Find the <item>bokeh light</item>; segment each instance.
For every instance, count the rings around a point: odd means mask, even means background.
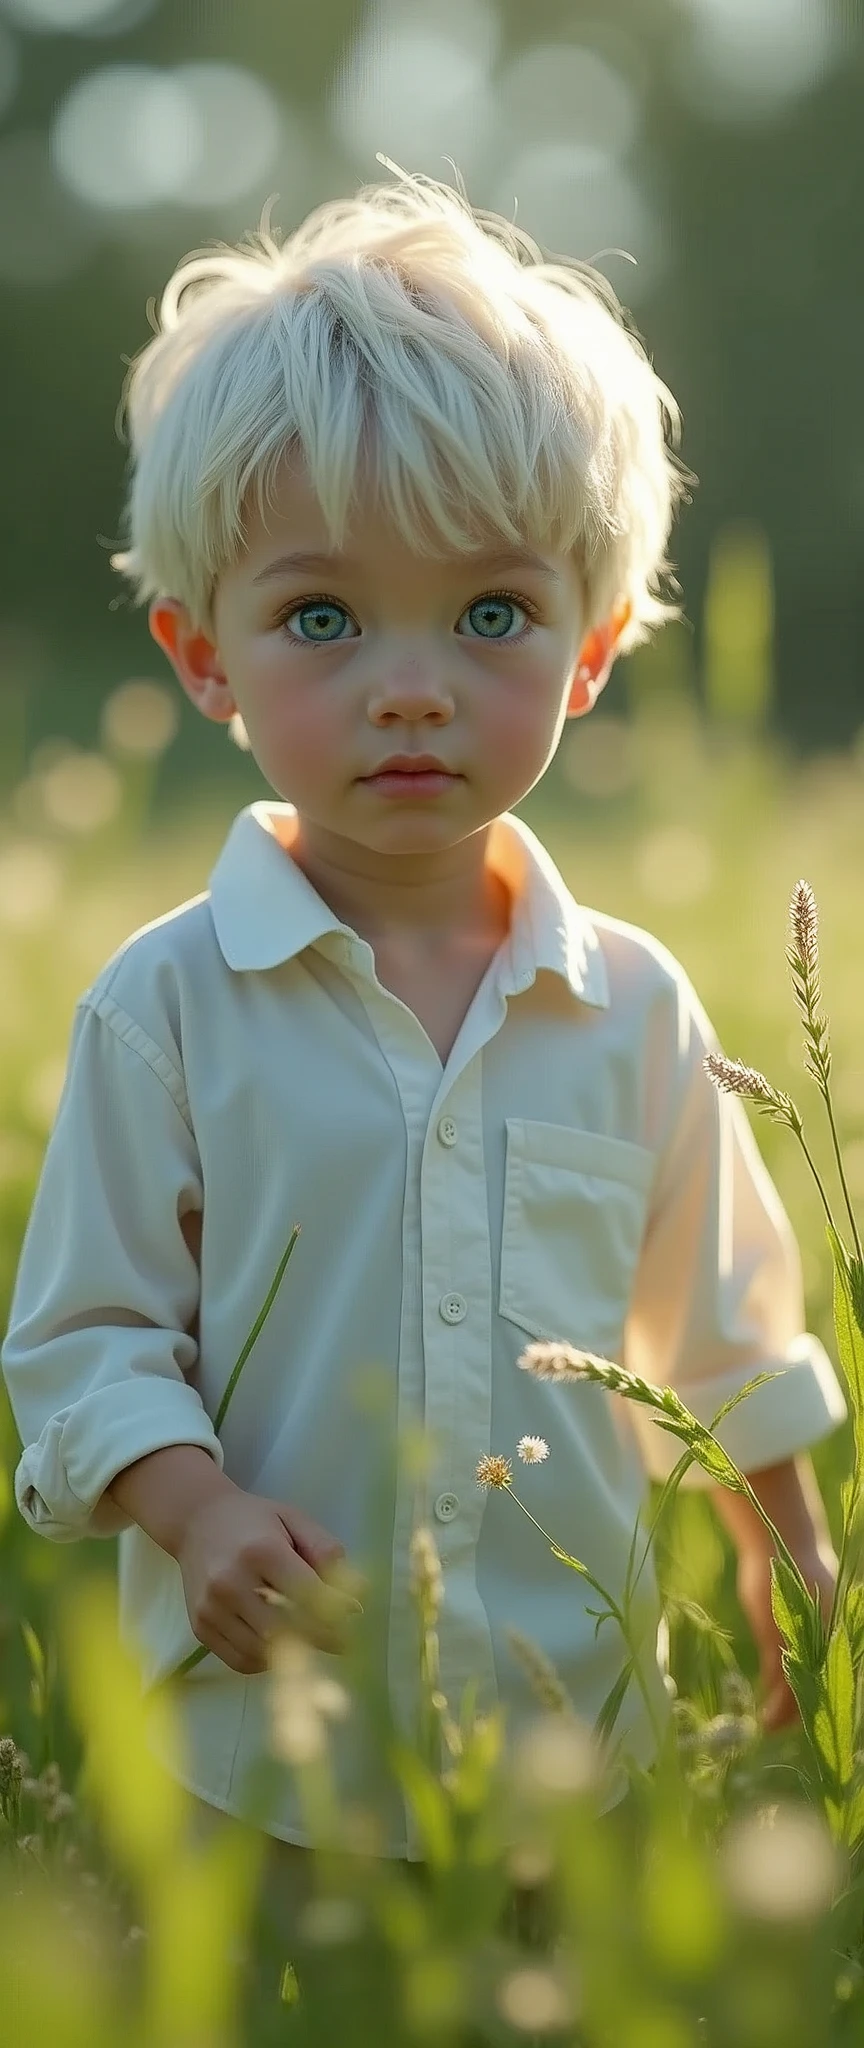
[[[511,1972],[501,1980],[497,1993],[497,2003],[502,2014],[512,2027],[523,2033],[544,2034],[571,2026],[574,2018],[571,1998],[559,1975],[549,1968],[528,1965]]]
[[[689,30],[678,42],[671,61],[675,83],[700,117],[719,122],[762,122],[814,88],[833,67],[842,49],[839,30],[828,0],[687,0],[691,18]]]
[[[139,24],[154,10],[157,0],[0,0],[3,12],[17,25],[33,33],[50,34],[115,34],[127,32]]]
[[[43,809],[47,820],[63,830],[76,835],[85,835],[106,825],[118,814],[123,796],[123,781],[114,766],[101,754],[70,749],[65,756],[43,772],[39,779]]]
[[[740,1817],[729,1824],[721,1846],[720,1867],[729,1895],[741,1911],[761,1919],[783,1922],[812,1919],[827,1910],[841,1875],[841,1862],[821,1815],[811,1807],[785,1802]]]
[[[536,44],[522,52],[506,69],[496,89],[496,123],[511,145],[515,140],[542,143],[556,138],[576,144],[597,158],[615,163],[628,155],[639,133],[642,112],[639,93],[632,82],[595,50],[572,42]]]
[[[537,1841],[524,1841],[514,1845],[509,1851],[506,1858],[508,1875],[512,1883],[522,1888],[533,1889],[548,1882],[554,1873],[555,1866],[552,1852],[547,1844]]]
[[[267,84],[249,73],[227,63],[200,63],[162,70],[146,65],[113,65],[87,73],[76,81],[56,110],[50,138],[51,157],[59,180],[90,206],[110,212],[147,208],[164,201],[188,205],[217,205],[246,193],[273,168],[281,140],[281,111]]]
[[[352,153],[368,174],[378,150],[407,167],[441,177],[449,175],[443,156],[450,155],[464,175],[474,169],[484,146],[494,110],[489,78],[500,38],[500,22],[486,0],[440,0],[435,9],[378,0],[367,11],[336,73],[327,101],[328,122],[341,150]]]
[[[129,679],[114,690],[103,705],[100,722],[100,737],[103,744],[116,753],[141,758],[154,758],[166,750],[175,737],[179,723],[179,708],[175,697],[160,684],[146,679]]]
[[[56,913],[62,894],[64,879],[63,861],[56,850],[40,841],[20,838],[0,848],[0,924],[23,931],[44,926]]]
[[[658,281],[669,261],[668,239],[651,204],[644,176],[639,178],[591,144],[553,140],[519,149],[496,174],[490,205],[504,216],[529,223],[532,237],[551,251],[564,251],[597,264],[613,250],[625,253],[615,261],[614,273],[606,260],[602,265],[626,306],[635,306]]]
[[[645,835],[636,847],[634,861],[635,874],[642,892],[655,902],[673,906],[693,903],[707,894],[715,880],[715,860],[711,844],[704,834],[683,824],[659,828]]]
[[[625,717],[595,712],[587,719],[574,721],[565,735],[560,754],[561,773],[569,786],[590,797],[608,798],[620,795],[632,787],[638,778],[638,749],[632,725]]]
[[[268,85],[252,73],[226,63],[202,63],[179,66],[174,75],[196,113],[199,135],[199,152],[180,195],[184,204],[217,205],[241,197],[272,173],[282,137],[282,118],[279,103]]]
[[[600,1753],[589,1728],[574,1716],[566,1718],[556,1713],[537,1715],[520,1733],[514,1747],[514,1779],[522,1792],[545,1799],[587,1793],[598,1785],[602,1769]]]

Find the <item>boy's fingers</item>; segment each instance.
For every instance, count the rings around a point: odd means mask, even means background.
[[[344,1607],[329,1621],[318,1616],[310,1605],[266,1586],[256,1588],[257,1597],[244,1611],[249,1619],[255,1614],[254,1627],[258,1628],[258,1613],[267,1615],[261,1629],[269,1644],[278,1634],[289,1633],[330,1654],[344,1654],[346,1648]]]
[[[344,1545],[303,1509],[291,1503],[277,1503],[278,1510],[293,1540],[304,1555],[308,1552],[323,1556],[327,1555],[344,1554]]]
[[[266,1669],[266,1647],[241,1618],[232,1623],[230,1636],[214,1629],[209,1631],[210,1639],[206,1647],[230,1668],[241,1675],[250,1675]]]
[[[345,1558],[344,1545],[310,1515],[303,1510],[291,1505],[279,1508],[280,1516],[297,1551],[316,1572],[322,1575],[331,1576],[332,1572]]]
[[[358,1611],[359,1604],[353,1597],[317,1573],[294,1548],[262,1559],[264,1588],[257,1587],[256,1591],[268,1589],[285,1596],[308,1616],[313,1617],[328,1627],[341,1627],[349,1614]],[[278,1625],[278,1617],[270,1616],[271,1626]]]
[[[348,1561],[342,1544],[304,1511],[293,1507],[278,1510],[297,1556],[321,1581],[344,1594],[348,1602],[359,1601],[365,1586],[364,1577]]]
[[[367,1588],[367,1581],[365,1575],[345,1557],[338,1558],[330,1565],[321,1569],[321,1575],[324,1581],[345,1597],[350,1606],[363,1612],[363,1595]]]

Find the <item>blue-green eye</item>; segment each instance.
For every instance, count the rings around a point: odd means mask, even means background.
[[[524,638],[532,621],[537,617],[536,607],[507,590],[488,592],[472,602],[460,617],[471,617],[475,637],[495,643],[504,642],[515,644]],[[333,645],[351,637],[342,630],[350,615],[340,602],[324,596],[304,600],[279,616],[278,625],[287,631],[292,620],[307,620],[311,629],[308,633],[305,624],[299,632],[291,631],[288,636],[306,645]],[[508,633],[507,628],[514,612],[522,612],[527,623],[516,633]],[[503,622],[504,631],[497,630]]]
[[[528,609],[519,602],[503,593],[492,593],[472,602],[467,611],[482,638],[494,639],[505,638],[507,621],[505,617],[505,630],[502,634],[494,630],[496,623],[500,623],[500,614]]]
[[[334,601],[323,599],[307,600],[284,618],[282,623],[287,625],[289,618],[308,619],[314,629],[310,634],[308,644],[332,644],[342,636],[340,632],[327,630],[335,624],[339,625],[338,619],[334,620],[334,615],[341,613],[343,622],[348,617],[343,607]]]

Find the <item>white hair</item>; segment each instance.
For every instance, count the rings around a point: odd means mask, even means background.
[[[491,536],[576,556],[586,589],[586,628],[601,622],[619,602],[631,606],[621,649],[637,644],[678,608],[662,594],[671,567],[664,556],[677,500],[691,480],[672,450],[681,430],[677,403],[653,369],[608,280],[589,265],[564,256],[547,261],[538,243],[500,215],[471,208],[464,192],[382,160],[401,182],[361,186],[355,197],[321,204],[280,246],[264,216],[245,247],[220,243],[182,259],[162,294],[155,335],[130,363],[123,395],[131,430],[131,476],[123,516],[129,545],[110,561],[132,583],[137,603],[168,594],[184,603],[195,627],[213,636],[212,600],[221,571],[244,549],[244,514],[253,492],[263,519],[281,457],[299,449],[335,549],[340,548],[370,458],[377,502],[421,555],[468,551]]]

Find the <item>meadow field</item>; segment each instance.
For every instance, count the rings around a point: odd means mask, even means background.
[[[707,1499],[679,1494],[664,1520],[657,1550],[668,1613],[679,1741],[675,1771],[635,1785],[623,1818],[596,1819],[597,1762],[579,1725],[539,1696],[535,1750],[506,1760],[495,1726],[467,1722],[442,1774],[421,1755],[389,1759],[421,1817],[430,1874],[420,1887],[363,1868],[352,1895],[322,1857],[320,1898],[285,1953],[261,1918],[255,1840],[205,1852],[187,1839],[183,1802],[150,1756],[132,1670],[113,1637],[113,1544],[50,1545],[27,1532],[15,1508],[11,1481],[20,1446],[3,1395],[0,1410],[0,2010],[7,2048],[262,2048],[283,2041],[313,2048],[564,2041],[590,2048],[834,2048],[864,2041],[864,1912],[855,1835],[832,1818],[802,1730],[764,1736],[754,1711],[755,1654],[735,1598],[735,1556]],[[832,1201],[838,1184],[824,1107],[803,1062],[803,1034],[785,955],[790,894],[803,877],[818,902],[822,998],[830,1029],[833,1097],[851,1196],[864,1217],[864,962],[859,891],[864,870],[864,746],[796,761],[771,723],[771,652],[762,555],[732,538],[718,553],[701,682],[697,690],[689,629],[679,626],[625,664],[629,717],[599,708],[567,729],[555,775],[520,807],[581,901],[653,930],[685,964],[731,1058],[745,1061],[794,1098]],[[167,684],[119,684],[89,752],[58,737],[18,764],[3,793],[0,838],[0,1315],[5,1315],[39,1162],[60,1092],[74,1000],[131,931],[204,888],[232,807],[190,788],[181,806],[157,805],[159,774],[178,716]],[[809,1324],[836,1363],[832,1260],[817,1190],[793,1133],[750,1109],[757,1137],[801,1245]],[[836,1542],[841,1528],[841,1485],[852,1469],[852,1422],[813,1454]],[[305,1772],[311,1812],[327,1816],[326,1728],[317,1743],[284,1750],[268,1767]],[[507,1872],[494,1839],[502,1776],[524,1815],[523,1849]],[[435,1561],[418,1580],[418,1623],[434,1641]],[[853,1630],[855,1694],[843,1709],[858,1771],[860,1660]],[[501,1921],[506,1878],[520,1886],[519,1902]]]

